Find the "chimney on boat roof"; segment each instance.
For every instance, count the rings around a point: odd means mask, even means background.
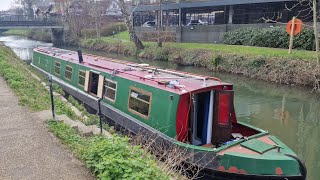
[[[83,63],[83,59],[82,52],[81,50],[76,51],[78,52],[79,63]]]

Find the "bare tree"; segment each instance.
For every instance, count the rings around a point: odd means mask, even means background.
[[[316,46],[317,62],[319,65],[319,42],[317,24],[317,0],[312,0],[313,2],[312,1],[313,6],[312,4],[313,18],[313,23],[314,33]]]
[[[25,15],[26,15],[30,18],[32,18],[34,15],[34,7],[37,0],[17,0],[16,3],[21,4],[23,10]]]
[[[116,0],[117,3],[120,8],[122,14],[128,30],[130,36],[133,42],[134,42],[137,49],[144,49],[144,46],[139,38],[136,34],[134,30],[133,23],[133,10],[132,13],[129,13],[127,4],[126,4],[125,0]],[[139,5],[135,6],[138,7],[138,6]]]
[[[23,15],[24,13],[24,12],[23,8],[19,7],[16,7],[11,10],[13,11],[15,15]]]
[[[320,45],[319,46],[318,27],[318,21],[317,23],[318,17],[318,9],[317,0],[298,0],[298,2],[291,7],[289,7],[286,5],[285,5],[287,10],[290,11],[300,6],[301,7],[303,7],[297,12],[296,16],[300,16],[300,17],[308,19],[309,18],[312,16],[313,25],[312,26],[314,32],[315,42],[316,48],[315,48],[317,60],[318,65],[320,61],[319,51]],[[268,18],[262,17],[261,20],[262,20],[266,23],[270,23],[270,22],[274,23],[278,23],[278,20],[282,18],[282,13],[275,18],[275,16],[271,17],[273,18]],[[307,26],[309,25],[305,24],[303,25]]]
[[[90,11],[90,14],[93,18],[95,24],[96,36],[99,39],[101,36],[101,31],[103,18],[106,12],[106,10],[111,4],[111,0],[98,0],[100,1],[95,0],[93,4],[89,7],[91,7],[89,13]]]
[[[16,0],[15,3],[20,4],[21,4],[23,11],[24,9],[24,14],[31,18],[35,17],[34,16],[34,8],[38,6],[49,6],[51,2],[52,3],[54,2],[51,0]]]
[[[315,40],[316,50],[317,62],[319,65],[319,42],[318,31],[317,26],[318,28],[318,21],[317,23],[318,18],[317,1],[318,0],[299,0],[298,3],[289,8],[287,7],[286,6],[287,10],[291,11],[292,10],[298,6],[300,6],[304,7],[304,8],[298,11],[298,15],[302,14],[306,14],[304,15],[302,15],[302,17],[307,18],[312,15],[313,23],[313,28]]]

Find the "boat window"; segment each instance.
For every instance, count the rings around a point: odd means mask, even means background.
[[[109,100],[114,102],[116,98],[117,86],[117,82],[106,79],[105,82],[105,97]]]
[[[67,65],[65,71],[65,78],[69,80],[71,80],[72,74],[72,67]]]
[[[41,58],[39,56],[38,60],[38,64],[41,64]]]
[[[91,72],[90,75],[91,76],[90,79],[89,92],[94,95],[97,96],[98,94],[99,78],[99,74]]]
[[[79,70],[79,76],[78,83],[80,86],[84,86],[85,84],[85,75],[86,75],[85,71],[81,70]]]
[[[60,75],[60,63],[59,62],[55,62],[54,67],[54,72],[55,74]]]
[[[144,118],[148,118],[150,113],[150,109],[152,98],[152,94],[149,92],[133,87],[130,88],[129,101],[129,110],[134,113]]]

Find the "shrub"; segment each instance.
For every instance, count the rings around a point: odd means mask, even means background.
[[[129,140],[128,138],[115,135],[111,138],[107,138],[99,136],[85,137],[80,136],[75,130],[61,122],[49,121],[48,126],[51,131],[66,144],[70,147],[77,156],[81,158],[97,177],[99,179],[169,179],[169,177],[158,165],[154,157],[147,153],[139,146],[133,146],[129,144]]]
[[[113,35],[113,31],[114,31],[116,35],[118,33],[126,30],[126,26],[125,23],[117,23],[113,24],[109,24],[101,28],[100,35],[103,36],[111,36]],[[83,37],[88,38],[96,38],[96,30],[93,28],[89,29],[85,29],[81,30],[81,33]]]
[[[113,31],[114,31],[116,35],[118,33],[126,30],[126,26],[125,23],[116,23],[113,25],[109,24],[109,25],[102,28],[101,31],[101,36],[111,36],[113,35]]]
[[[233,31],[228,32],[224,34],[222,42],[225,44],[234,45],[239,45],[256,46],[260,47],[283,48],[288,48],[289,40],[289,36],[286,31],[284,27],[274,27],[272,28],[243,28]],[[305,28],[300,34],[294,37],[294,48],[298,49],[311,50],[315,50],[314,41],[314,37],[312,29]]]
[[[49,32],[49,30],[33,29],[34,30],[30,30],[27,34],[27,37],[31,39],[42,41],[48,42],[52,42],[51,37],[51,32]]]

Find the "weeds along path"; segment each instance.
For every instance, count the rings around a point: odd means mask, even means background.
[[[89,170],[64,147],[60,144],[58,140],[49,133],[43,121],[34,116],[28,109],[19,105],[19,101],[18,99],[7,85],[3,78],[0,78],[0,159],[0,179],[81,179],[94,179]]]

